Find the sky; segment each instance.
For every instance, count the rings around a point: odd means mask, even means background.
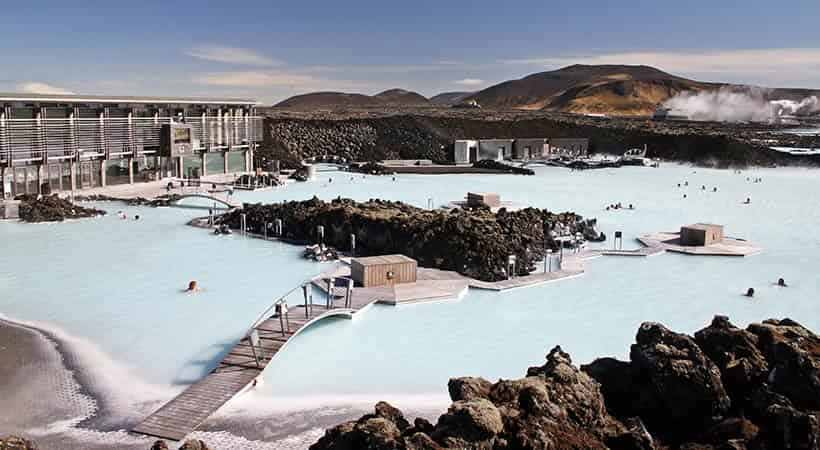
[[[266,104],[311,91],[340,91],[373,94],[396,86],[430,96],[442,92],[479,90],[500,82],[571,64],[645,64],[700,81],[720,81],[775,87],[820,88],[820,1],[690,0],[686,2],[648,1],[481,0],[347,1],[162,1],[111,2],[30,0],[4,3],[0,11],[0,92],[252,97]]]

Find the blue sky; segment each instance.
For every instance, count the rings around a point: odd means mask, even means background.
[[[72,92],[93,94],[216,95],[247,96],[271,103],[295,94],[318,90],[338,90],[371,94],[396,86],[431,95],[442,91],[474,91],[505,80],[574,63],[649,64],[679,75],[707,81],[724,81],[773,86],[820,88],[820,1],[690,1],[686,2],[646,1],[507,1],[417,0],[410,2],[372,1],[310,1],[287,2],[246,0],[226,2],[191,1],[85,2],[80,0],[12,2],[3,6],[0,18],[0,91]]]

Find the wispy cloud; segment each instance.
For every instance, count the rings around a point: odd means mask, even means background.
[[[65,95],[71,95],[76,94],[69,90],[44,83],[31,81],[20,83],[18,86],[19,91],[26,93],[42,94]]]
[[[308,86],[317,84],[319,80],[309,75],[299,74],[280,71],[236,71],[234,72],[227,72],[211,73],[196,77],[194,81],[200,84],[215,86],[246,87],[296,86]]]
[[[459,80],[454,82],[454,83],[459,85],[472,87],[479,86],[485,84],[485,81],[481,79],[473,78],[464,78],[466,79]]]
[[[203,46],[187,51],[186,54],[192,57],[208,61],[240,65],[263,66],[273,66],[282,65],[281,61],[268,57],[250,49],[222,46]]]

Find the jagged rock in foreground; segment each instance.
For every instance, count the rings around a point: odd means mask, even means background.
[[[265,233],[265,227],[279,219],[283,220],[284,236],[287,240],[308,243],[318,242],[317,227],[324,226],[324,244],[345,251],[350,249],[350,234],[356,234],[356,256],[366,256],[399,253],[416,259],[420,266],[456,271],[470,277],[486,281],[496,281],[506,279],[507,262],[510,255],[517,256],[517,275],[526,275],[535,269],[535,263],[543,261],[546,248],[557,250],[558,245],[549,233],[561,223],[572,234],[579,232],[588,240],[599,240],[602,236],[595,231],[595,219],[586,220],[571,212],[556,214],[543,209],[530,208],[514,211],[502,209],[495,214],[487,209],[463,210],[426,210],[399,202],[376,200],[361,203],[348,199],[337,199],[327,203],[314,197],[310,200],[265,205],[259,204],[244,204],[242,211],[230,211],[219,220],[235,229],[241,226],[241,215],[245,215],[248,228],[261,235]]]
[[[558,346],[550,351],[545,365],[528,369],[526,378],[494,382],[472,377],[451,379],[448,386],[453,403],[434,425],[417,418],[412,427],[399,410],[383,402],[378,404],[374,413],[329,429],[311,450],[435,450],[476,449],[484,450],[587,449],[639,450],[685,449],[690,450],[819,450],[818,392],[820,369],[820,337],[791,320],[770,320],[741,329],[734,327],[725,317],[718,316],[693,338],[650,322],[641,325],[627,362],[605,357],[578,369]]]
[[[36,450],[38,449],[37,445],[33,442],[24,438],[16,436],[4,436],[0,438],[0,450]]]
[[[64,221],[65,219],[88,218],[106,214],[106,212],[98,209],[81,207],[68,200],[60,198],[57,194],[49,196],[23,195],[17,197],[21,202],[19,209],[19,214],[22,221],[29,222],[49,222]]]

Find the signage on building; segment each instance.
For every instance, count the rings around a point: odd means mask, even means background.
[[[161,156],[171,157],[184,156],[193,154],[193,131],[191,125],[179,123],[163,124],[161,136]]]

